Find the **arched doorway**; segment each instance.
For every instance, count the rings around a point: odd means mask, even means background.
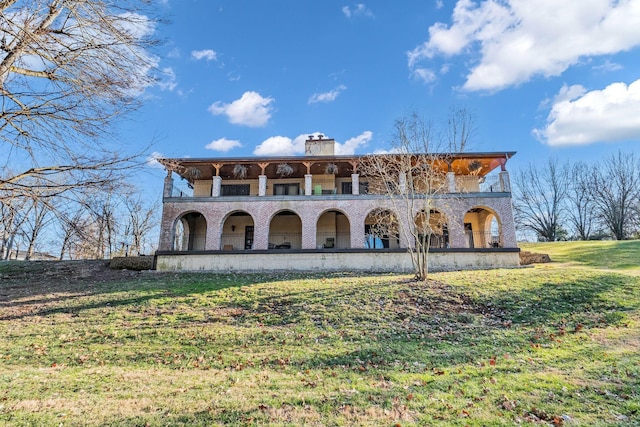
[[[345,249],[351,247],[350,240],[350,223],[348,217],[340,211],[336,210],[330,210],[323,213],[318,219],[316,226],[316,245],[318,249]]]
[[[502,227],[500,219],[494,211],[488,208],[482,207],[474,207],[465,213],[463,222],[467,245],[470,248],[497,248],[503,246],[502,231]]]
[[[387,248],[394,249],[400,247],[399,236],[399,226],[398,217],[391,210],[375,209],[368,214],[365,220],[364,232],[365,236],[365,249],[380,249]]]
[[[434,209],[427,211],[423,210],[418,213],[415,218],[416,233],[415,231],[416,246],[420,245],[424,247],[437,248],[445,248],[449,247],[449,237],[447,221],[445,215],[439,211]]]
[[[173,250],[180,251],[194,251],[205,250],[207,224],[204,216],[198,212],[190,212],[177,219],[174,225]]]
[[[230,251],[249,250],[253,249],[254,233],[254,222],[252,217],[249,213],[242,211],[237,211],[228,215],[223,224],[220,242],[220,249]]]
[[[286,210],[278,213],[272,218],[269,226],[268,249],[301,249],[302,245],[302,222],[299,216],[293,211]]]

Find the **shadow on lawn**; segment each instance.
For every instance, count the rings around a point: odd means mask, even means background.
[[[639,280],[633,277],[614,273],[609,274],[603,273],[576,279],[568,282],[556,283],[547,282],[535,287],[519,290],[512,290],[489,298],[485,297],[479,302],[494,306],[508,313],[509,319],[516,323],[534,324],[561,320],[570,316],[591,314],[595,315],[611,311],[625,311],[636,310],[640,308],[640,297],[635,289],[638,285]]]
[[[308,368],[326,368],[339,367],[358,370],[401,368],[407,370],[447,366],[481,360],[487,362],[497,354],[514,353],[530,348],[538,329],[548,330],[547,338],[554,333],[571,333],[595,327],[604,327],[623,323],[627,312],[640,309],[640,297],[637,291],[638,279],[616,274],[600,274],[560,283],[544,283],[533,288],[494,293],[471,297],[456,287],[440,284],[436,290],[408,283],[404,291],[402,286],[390,287],[384,290],[389,299],[378,309],[364,285],[345,292],[322,292],[310,291],[263,299],[259,311],[276,313],[273,325],[297,324],[314,320],[321,329],[323,324],[328,324],[332,330],[347,331],[344,339],[357,345],[357,350],[336,354],[332,352],[304,355],[293,363]],[[347,298],[344,313],[338,315],[330,302]],[[329,303],[311,305],[306,302],[319,297]],[[333,317],[326,320],[326,309]]]
[[[262,274],[258,273],[244,274],[239,273],[175,272],[112,270],[108,267],[108,261],[86,261],[8,262],[0,265],[0,320],[12,320],[36,316],[44,316],[61,313],[76,315],[85,310],[108,307],[132,306],[147,303],[159,298],[178,298],[270,282],[300,279],[341,277],[340,273],[319,274],[291,273],[286,272]],[[233,301],[229,306],[238,307]]]

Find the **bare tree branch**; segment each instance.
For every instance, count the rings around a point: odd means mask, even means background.
[[[514,180],[514,208],[517,213],[516,218],[520,227],[535,232],[538,237],[547,241],[556,241],[559,236],[565,208],[564,204],[569,182],[568,165],[559,165],[557,160],[550,159],[544,166],[529,164],[527,168],[516,174]]]
[[[447,226],[442,221],[444,217],[434,208],[434,201],[437,195],[448,192],[447,175],[447,155],[437,153],[442,143],[433,137],[433,126],[419,117],[415,112],[396,121],[394,137],[392,141],[393,153],[384,155],[369,155],[359,167],[361,174],[368,179],[370,192],[374,194],[384,194],[392,207],[392,211],[381,209],[373,216],[374,230],[388,236],[401,236],[408,243],[416,279],[427,280],[429,265],[429,250],[433,236],[442,236]]]
[[[158,59],[149,52],[156,43],[154,31],[157,20],[153,16],[150,3],[143,0],[25,0],[17,1],[5,0],[0,2],[0,122],[0,159],[7,161],[0,167],[0,197],[28,193],[35,180],[43,182],[37,189],[48,189],[54,194],[83,186],[94,187],[108,183],[139,159],[136,155],[123,155],[117,145],[110,146],[107,141],[114,140],[111,132],[113,121],[140,106],[140,94],[155,81],[153,75]]]

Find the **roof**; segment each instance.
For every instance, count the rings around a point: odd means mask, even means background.
[[[275,176],[278,165],[285,163],[291,166],[293,170],[289,177],[303,177],[306,173],[317,174],[324,174],[328,165],[335,164],[338,168],[337,176],[349,176],[356,170],[359,162],[371,156],[396,156],[401,154],[367,154],[363,155],[293,156],[258,157],[162,158],[157,160],[167,169],[190,181],[201,179],[210,179],[214,176],[220,176],[224,179],[233,179],[238,176],[233,172],[237,164],[246,167],[244,179],[256,179],[260,175]],[[459,174],[469,174],[469,165],[474,161],[480,164],[475,174],[479,176],[484,176],[511,158],[517,152],[474,152],[452,153],[431,153],[425,154],[436,161],[441,158],[444,165],[450,164],[453,171]]]

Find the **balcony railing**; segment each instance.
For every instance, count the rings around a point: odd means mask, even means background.
[[[289,232],[285,233],[269,233],[268,248],[271,249],[302,249],[302,233]]]
[[[467,241],[468,248],[498,248],[502,247],[500,235],[490,232],[466,231],[465,233]]]
[[[498,176],[492,176],[484,180],[480,185],[480,192],[499,192],[504,191],[501,184]]]
[[[246,242],[244,236],[240,235],[228,235],[222,234],[221,239],[220,250],[235,251],[252,249],[252,242]]]
[[[219,198],[226,200],[231,197],[267,198],[272,197],[309,197],[305,193],[304,183],[280,184],[275,180],[268,181],[266,196],[257,196],[257,180],[253,182],[248,180],[242,186],[243,192],[235,192],[229,187],[241,187],[235,184],[228,185],[223,182]],[[455,176],[455,193],[464,193],[462,194],[501,192],[505,191],[498,175],[491,175],[486,177],[468,176]],[[376,191],[368,191],[368,183],[360,180],[360,194],[355,196],[350,192],[345,193],[345,189],[351,189],[348,181],[344,181],[339,185],[327,179],[314,179],[310,193],[311,197],[322,196],[355,197],[373,195]],[[209,192],[195,192],[178,188],[174,186],[170,197],[179,198],[203,197],[212,198]],[[285,192],[281,186],[286,186]],[[292,191],[295,187],[296,191]]]
[[[316,232],[316,247],[319,249],[347,249],[351,247],[350,238],[350,232]]]
[[[193,197],[193,195],[192,191],[187,191],[179,188],[175,186],[172,186],[171,197],[181,198],[184,197]]]
[[[449,238],[447,234],[432,234],[431,233],[430,238],[428,243],[430,248],[445,248],[449,247]]]

